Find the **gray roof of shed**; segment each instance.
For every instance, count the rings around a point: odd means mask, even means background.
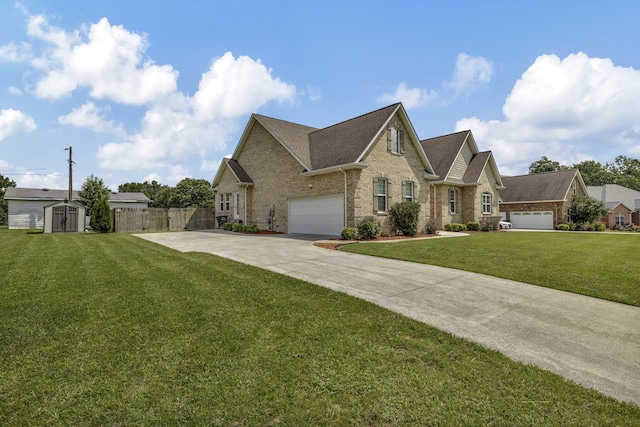
[[[558,201],[564,200],[570,190],[570,187],[578,172],[577,168],[572,170],[559,171],[540,173],[509,177],[502,176],[502,182],[506,188],[500,192],[500,196],[503,203],[523,202]]]

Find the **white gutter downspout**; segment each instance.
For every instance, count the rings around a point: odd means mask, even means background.
[[[344,192],[343,201],[344,205],[343,210],[343,215],[344,227],[347,227],[347,172],[341,167],[340,167],[339,171],[343,172],[344,176]]]

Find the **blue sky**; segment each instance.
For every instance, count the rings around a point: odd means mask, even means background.
[[[68,176],[66,147],[73,146],[75,189],[92,173],[114,189],[123,182],[151,180],[174,186],[182,177],[212,179],[223,157],[231,154],[252,112],[315,127],[324,127],[402,101],[420,138],[428,138],[466,129],[472,130],[480,150],[492,150],[502,175],[526,174],[529,164],[545,156],[567,165],[590,159],[611,163],[617,155],[640,157],[640,57],[638,53],[640,1],[529,2],[493,1],[422,2],[418,1],[242,1],[166,0],[162,2],[112,0],[107,2],[23,0],[19,2],[0,0],[0,173],[23,187],[67,188]]]

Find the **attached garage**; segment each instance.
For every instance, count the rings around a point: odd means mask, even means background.
[[[529,211],[525,212],[510,212],[510,220],[513,228],[526,229],[553,229],[554,225],[553,211]]]
[[[288,232],[291,233],[339,236],[344,228],[344,198],[342,194],[336,195],[290,199],[288,207]]]

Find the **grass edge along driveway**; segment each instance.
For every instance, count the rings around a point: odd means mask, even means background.
[[[388,243],[367,243],[341,246],[339,250],[464,270],[614,301],[640,307],[640,275],[638,271],[638,254],[640,250],[640,235],[629,234],[515,232],[500,232],[496,233],[475,233],[463,238],[449,238],[407,241]]]
[[[0,425],[8,425],[306,425],[633,425],[640,417],[640,408],[612,399],[545,371],[515,362],[495,352],[358,299],[288,277],[202,253],[182,253],[127,235],[37,234],[0,229]]]

